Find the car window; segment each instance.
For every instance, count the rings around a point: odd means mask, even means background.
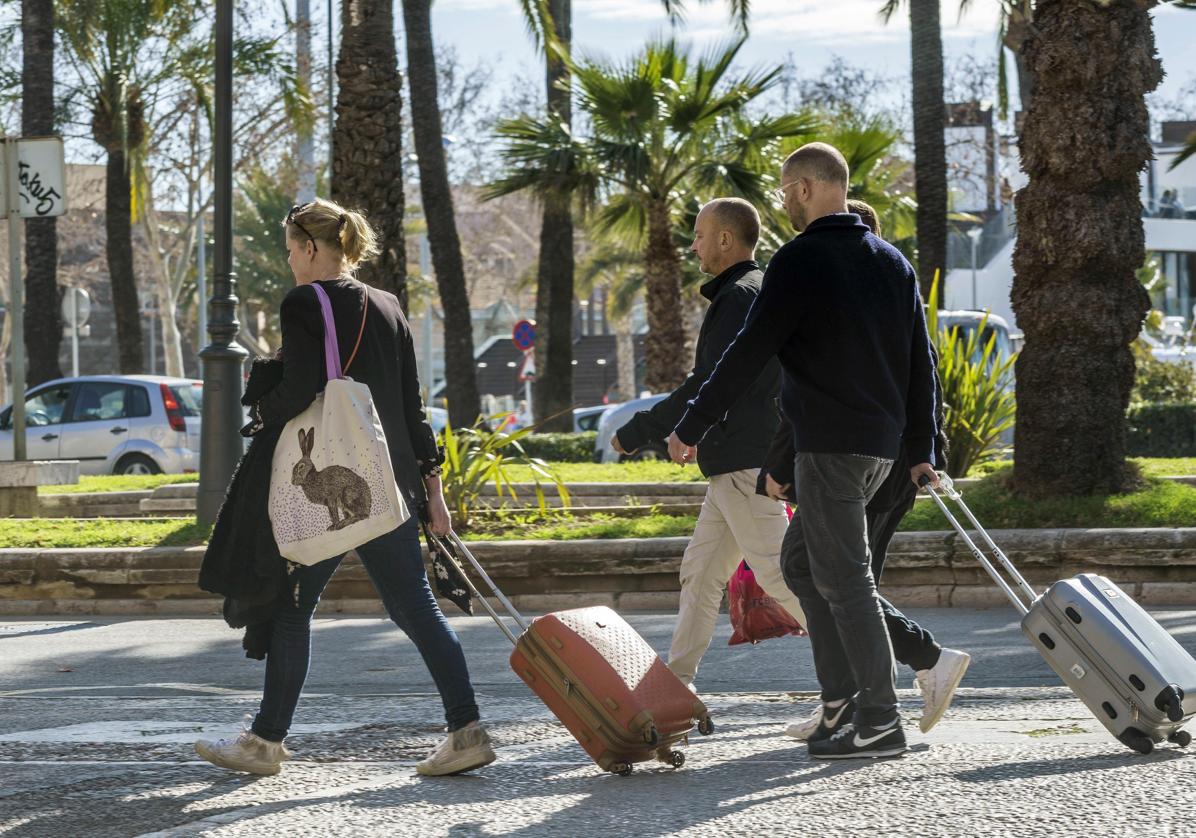
[[[72,421],[81,422],[119,419],[126,417],[126,385],[119,382],[83,382],[78,385],[78,391],[72,413]]]
[[[202,384],[190,384],[188,385],[170,385],[169,389],[173,395],[182,415],[186,417],[200,417],[202,412]]]
[[[25,404],[26,426],[40,426],[60,424],[63,420],[65,409],[70,397],[70,385],[59,385],[42,391],[28,398]],[[6,420],[6,426],[11,426],[11,412]]]
[[[136,385],[132,385],[128,387],[129,404],[127,414],[130,418],[146,417],[151,415],[151,409],[148,392],[144,387]]]

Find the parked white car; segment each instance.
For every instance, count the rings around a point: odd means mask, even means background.
[[[599,405],[573,409],[573,432],[581,432],[596,431],[602,415],[609,409],[611,405]]]
[[[666,398],[668,393],[649,396],[610,406],[602,415],[598,423],[594,454],[594,461],[603,463],[620,462],[631,460],[644,460],[667,459],[667,447],[663,440],[646,445],[630,455],[619,455],[611,446],[611,441],[616,431],[626,423],[636,412],[647,409]]]
[[[125,376],[90,376],[52,380],[29,390],[25,402],[26,428],[26,456],[32,460],[78,460],[81,474],[130,474],[193,473],[199,470],[202,382],[189,379],[146,375]],[[13,459],[12,405],[0,412],[0,459]]]

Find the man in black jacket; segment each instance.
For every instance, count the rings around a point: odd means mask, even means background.
[[[787,523],[782,504],[755,494],[756,479],[779,420],[772,405],[779,388],[780,366],[774,358],[757,369],[746,383],[744,395],[708,433],[697,454],[698,466],[710,482],[695,529],[682,561],[680,607],[669,654],[669,666],[686,684],[692,684],[701,658],[712,640],[724,588],[743,556],[762,588],[799,622],[805,622],[798,602],[781,575],[779,552]],[[753,257],[760,230],[759,213],[747,202],[733,197],[707,202],[696,219],[692,252],[697,255],[702,272],[715,276],[699,289],[710,303],[698,336],[693,372],[669,397],[635,416],[616,432],[611,445],[621,453],[630,453],[649,442],[666,438],[741,327],[759,291],[763,275]]]
[[[924,707],[918,727],[925,734],[942,718],[970,662],[969,654],[939,645],[930,631],[905,615],[882,596],[880,601],[896,661],[912,668],[916,672],[915,684],[922,694]],[[867,528],[873,577],[879,587],[889,544],[902,519],[913,507],[918,491],[903,469],[893,469],[866,507]],[[782,418],[767,455],[757,485],[757,492],[777,500],[795,501],[793,494],[795,452],[793,431],[789,423]],[[936,421],[939,427],[934,449],[936,468],[946,469],[947,440],[942,428],[945,419],[941,384],[936,373],[935,389],[937,410]],[[809,719],[790,725],[785,732],[796,739],[807,740],[824,726],[824,710],[821,704]],[[864,202],[851,199],[847,209],[857,214],[876,236],[883,235],[873,207]]]
[[[775,356],[782,362],[782,407],[794,430],[797,509],[782,546],[784,575],[805,611],[828,723],[807,743],[812,758],[892,757],[907,749],[895,692],[895,662],[872,574],[866,537],[865,508],[887,476],[905,444],[909,479],[938,481],[934,471],[935,403],[931,349],[914,270],[898,250],[872,234],[856,215],[847,212],[848,166],[841,152],[826,144],[811,143],[793,152],[782,167],[778,197],[799,235],[780,249],[771,261],[759,296],[741,330],[669,438],[670,457],[684,463],[711,426],[738,400],[748,382]]]

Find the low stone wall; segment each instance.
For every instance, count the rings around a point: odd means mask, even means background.
[[[0,614],[130,614],[219,613],[219,601],[195,587],[204,548],[172,548],[0,550]],[[617,540],[481,542],[470,546],[499,585],[522,608],[531,612],[603,603],[624,610],[677,608],[678,569],[688,538]],[[993,537],[1039,591],[1056,579],[1087,571],[1109,576],[1143,604],[1196,605],[1196,529],[1107,529],[1099,530],[993,530]],[[990,607],[1006,605],[1004,598],[954,532],[898,533],[892,545],[881,592],[898,605],[936,607]],[[321,607],[326,611],[380,613],[380,605],[362,566],[352,555],[332,580]]]

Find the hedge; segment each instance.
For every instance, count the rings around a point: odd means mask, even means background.
[[[594,458],[594,449],[597,436],[597,432],[580,432],[576,433],[552,433],[530,434],[519,441],[528,455],[550,461],[561,462],[592,462]]]
[[[1127,452],[1129,456],[1142,457],[1196,457],[1196,403],[1190,402],[1144,404],[1133,407],[1127,413],[1128,427]]]

